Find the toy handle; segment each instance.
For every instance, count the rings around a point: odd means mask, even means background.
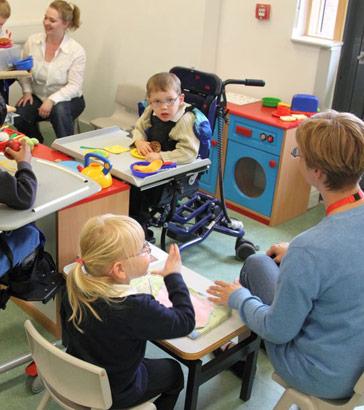
[[[110,161],[108,159],[101,155],[94,153],[87,153],[85,157],[85,169],[90,163],[90,158],[94,157],[104,162],[104,169],[101,171],[105,174],[103,175],[107,175],[110,171],[112,167],[112,165]]]

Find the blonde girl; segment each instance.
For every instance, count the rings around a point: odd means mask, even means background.
[[[130,217],[109,214],[92,218],[86,223],[81,233],[80,244],[80,256],[67,279],[67,292],[63,295],[61,312],[64,335],[69,353],[79,358],[105,368],[109,377],[113,399],[113,407],[122,408],[134,406],[158,395],[160,396],[155,403],[158,409],[173,409],[179,394],[185,384],[179,363],[171,359],[148,359],[144,357],[147,341],[185,336],[193,330],[195,324],[194,313],[187,288],[180,273],[181,267],[181,260],[178,247],[172,244],[164,268],[156,273],[163,276],[173,307],[169,309],[157,302],[152,295],[138,292],[130,284],[131,279],[146,275],[150,260],[150,248],[144,237],[144,233],[140,225]]]

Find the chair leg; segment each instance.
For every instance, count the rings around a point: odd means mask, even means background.
[[[274,408],[274,410],[288,410],[294,403],[298,406],[300,410],[316,410],[317,408],[315,404],[311,399],[311,397],[292,388],[287,388]]]
[[[80,134],[81,133],[80,126],[79,118],[76,118],[74,121],[74,132],[78,134]]]
[[[286,390],[282,395],[278,402],[276,404],[273,410],[287,410],[294,404],[292,401],[290,396]]]
[[[43,395],[39,404],[36,410],[41,410],[45,409],[48,403],[51,399],[51,397],[48,391],[46,390]]]

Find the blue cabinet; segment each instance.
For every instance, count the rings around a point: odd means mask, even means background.
[[[226,155],[224,180],[225,194],[226,199],[238,204],[267,217],[271,216],[272,207],[278,171],[281,150],[283,138],[283,130],[264,124],[237,116],[231,114],[228,132],[227,151]]]
[[[300,173],[298,166],[299,162],[291,157],[290,152],[297,145],[295,135],[298,123],[285,123],[273,115],[274,109],[262,106],[260,102],[239,106],[230,104],[229,124],[227,130],[225,125],[223,141],[224,163],[224,191],[227,205],[246,215],[273,226],[306,212],[310,193],[310,187],[305,181]],[[210,157],[212,163],[207,174],[202,177],[200,187],[212,195],[216,195],[218,175],[218,156],[217,147],[212,147]],[[212,138],[217,141],[217,134]]]

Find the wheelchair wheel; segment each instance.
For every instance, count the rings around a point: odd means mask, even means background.
[[[257,249],[256,248],[252,242],[243,238],[237,238],[235,246],[236,256],[237,260],[244,262],[250,255],[255,254]]]
[[[39,376],[33,376],[27,375],[26,382],[26,389],[30,392],[34,394],[37,394],[44,390],[44,386]]]

